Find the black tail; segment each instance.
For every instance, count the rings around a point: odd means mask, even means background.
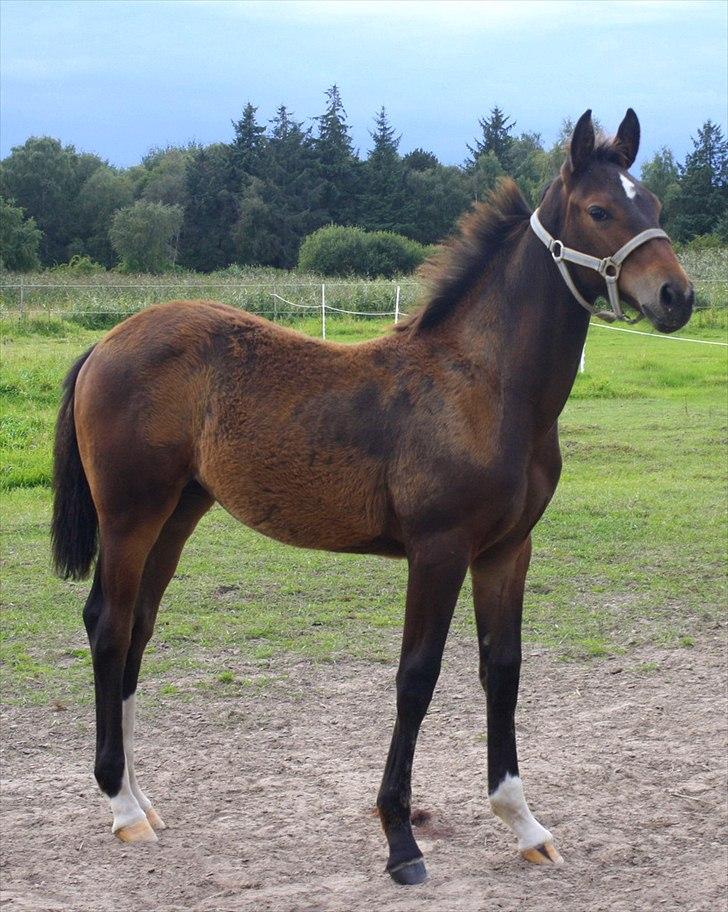
[[[82,579],[88,575],[97,550],[98,518],[79,453],[74,418],[74,399],[76,380],[83,365],[92,352],[92,347],[72,367],[63,383],[64,393],[57,420],[54,451],[53,483],[54,497],[51,536],[54,568],[57,574],[63,578]]]

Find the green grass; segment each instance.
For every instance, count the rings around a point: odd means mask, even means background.
[[[585,374],[579,376],[560,425],[565,469],[555,500],[537,528],[525,610],[525,639],[549,646],[566,658],[596,658],[648,642],[690,648],[705,627],[715,622],[725,605],[726,477],[726,349],[626,335],[593,328],[587,341]],[[204,690],[233,694],[241,687],[266,687],[281,668],[275,662],[282,654],[328,661],[344,654],[384,662],[396,658],[407,567],[400,561],[292,549],[254,534],[216,507],[207,515],[189,543],[162,605],[155,637],[145,659],[144,680],[150,694],[176,700]],[[3,698],[12,702],[87,699],[92,696],[90,661],[80,615],[88,583],[63,582],[49,574],[50,446],[60,381],[73,359],[100,335],[69,322],[46,320],[4,325],[0,379],[3,401],[0,431],[3,545]],[[329,337],[352,342],[386,330],[387,320],[330,320]],[[702,313],[681,335],[726,341],[724,317]],[[472,634],[469,582],[464,588],[454,623],[457,632]],[[241,679],[234,669],[241,658],[260,666],[260,674]],[[315,334],[321,329],[314,318],[295,324]]]

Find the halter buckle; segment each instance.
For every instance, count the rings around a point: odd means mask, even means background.
[[[562,241],[556,239],[552,239],[549,249],[553,258],[556,263],[562,262],[563,256],[564,246]],[[556,251],[558,246],[558,252]]]
[[[621,270],[621,264],[616,262],[609,256],[601,260],[598,269],[599,274],[608,282],[612,283],[617,281]]]

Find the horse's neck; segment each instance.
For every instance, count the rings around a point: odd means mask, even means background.
[[[483,291],[475,295],[470,307],[464,308],[459,334],[461,345],[466,344],[474,355],[487,360],[489,372],[498,376],[506,414],[517,415],[537,433],[544,433],[555,423],[565,404],[575,380],[588,328],[588,314],[571,295],[550,259],[549,254],[530,229],[526,228],[522,237],[506,252],[494,259],[484,279]]]

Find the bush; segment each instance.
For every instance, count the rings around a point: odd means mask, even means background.
[[[58,274],[70,276],[79,276],[92,275],[107,272],[104,266],[85,255],[75,254],[69,261],[69,262],[52,267],[51,272]]]
[[[350,276],[390,278],[398,274],[410,273],[420,265],[429,253],[429,249],[417,242],[396,233],[383,231],[367,232],[360,228],[336,226],[331,225],[317,230],[304,239],[299,250],[298,268],[304,271],[317,273],[326,276],[346,277]]]

